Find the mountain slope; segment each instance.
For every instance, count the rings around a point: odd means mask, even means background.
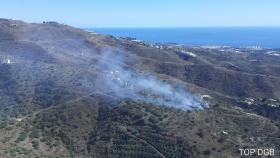
[[[232,52],[234,48],[226,50],[195,47],[187,47],[175,45],[157,45],[140,42],[127,38],[117,38],[89,32],[52,22],[46,22],[42,24],[30,24],[19,21],[0,19],[0,127],[0,157],[214,157],[239,157],[239,148],[252,147],[267,147],[279,149],[280,79],[280,58],[268,55],[269,49],[257,50],[241,49],[242,53]],[[189,101],[189,104],[179,105],[185,103],[181,100]]]

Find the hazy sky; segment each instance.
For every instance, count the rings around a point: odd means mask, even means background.
[[[200,26],[204,27],[213,26],[280,26],[280,0],[0,0],[0,18],[10,18],[19,19],[30,22],[57,21],[79,27],[189,27]]]

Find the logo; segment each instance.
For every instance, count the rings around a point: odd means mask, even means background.
[[[260,148],[256,149],[253,148],[249,149],[239,149],[240,153],[240,156],[274,156],[275,154],[275,150],[272,148]]]

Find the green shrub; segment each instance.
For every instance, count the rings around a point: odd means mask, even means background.
[[[32,141],[32,146],[33,148],[38,150],[39,148],[39,142],[35,140]]]
[[[211,153],[211,151],[210,150],[207,150],[203,151],[203,154],[206,155],[210,155]]]
[[[16,141],[16,143],[18,143],[25,140],[27,138],[28,134],[27,132],[23,131],[23,133],[22,131]]]
[[[40,137],[39,132],[38,130],[34,129],[33,129],[30,134],[29,137],[32,138],[39,138]]]
[[[0,125],[0,129],[6,128],[7,127],[7,123],[5,122],[1,122]]]

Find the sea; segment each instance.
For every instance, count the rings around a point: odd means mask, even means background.
[[[111,35],[117,37],[130,37],[147,42],[152,43],[171,44],[182,44],[188,46],[222,46],[245,47],[257,47],[255,46],[266,48],[280,48],[280,27],[210,27],[208,28],[201,27],[197,28],[87,28],[86,31],[93,31],[97,33]]]

